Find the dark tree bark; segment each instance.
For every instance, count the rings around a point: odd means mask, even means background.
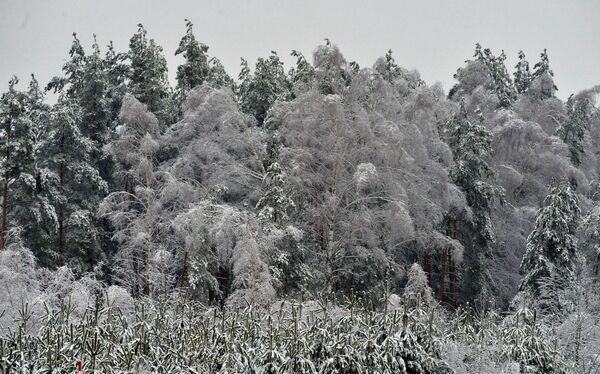
[[[66,239],[65,238],[64,211],[64,207],[62,203],[58,207],[58,242],[59,262],[59,266],[64,265],[65,261],[65,255],[64,251]],[[60,186],[63,191],[64,189],[64,165],[61,161],[59,168],[59,176]]]
[[[450,299],[451,305],[454,309],[456,306],[456,272],[455,263],[453,258],[452,255],[449,255],[448,258],[449,277],[450,283]]]
[[[431,278],[431,265],[429,255],[427,252],[424,255],[424,270],[427,276],[428,284],[430,287],[432,283]]]
[[[2,214],[2,220],[0,230],[0,250],[3,250],[5,246],[5,234],[7,229],[8,221],[8,210],[9,206],[8,204],[9,196],[10,162],[10,153],[11,131],[10,124],[7,130],[7,147],[5,159],[6,169],[4,173],[3,193]]]
[[[446,268],[448,253],[448,248],[445,247],[442,252],[442,257],[440,262],[441,266],[440,271],[440,278],[439,299],[440,303],[444,304],[445,294],[445,284],[446,272]]]

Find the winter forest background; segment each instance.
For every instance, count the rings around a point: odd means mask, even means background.
[[[416,70],[406,70],[389,50],[371,66],[359,66],[327,39],[309,57],[292,50],[296,63],[286,67],[276,52],[252,62],[242,59],[240,74],[233,76],[196,36],[188,20],[179,45],[161,47],[141,23],[124,51],[95,43],[83,46],[75,33],[63,67],[50,82],[38,82],[35,77],[14,77],[0,99],[0,166],[1,176],[0,263],[0,368],[4,371],[92,370],[225,372],[422,373],[600,373],[600,299],[598,282],[600,259],[600,136],[599,85],[559,100],[549,50],[532,57],[519,52],[517,66],[506,66],[506,54],[478,44],[455,73],[455,85],[446,93],[440,84],[427,85]],[[177,67],[175,87],[169,85],[165,56],[173,51],[184,61]]]

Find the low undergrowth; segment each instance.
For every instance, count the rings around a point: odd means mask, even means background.
[[[504,319],[491,311],[478,318],[462,310],[449,314],[437,305],[403,305],[378,311],[363,308],[334,306],[316,302],[293,303],[282,302],[261,308],[231,309],[219,310],[190,302],[138,300],[128,309],[99,297],[94,304],[82,310],[67,302],[56,308],[36,312],[27,304],[23,305],[16,321],[0,338],[0,372],[74,372],[80,365],[82,372],[233,373],[447,373],[472,372],[501,373],[520,372],[559,373],[568,371],[550,336],[530,311],[523,310]]]

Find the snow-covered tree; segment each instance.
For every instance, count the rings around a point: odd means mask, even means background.
[[[272,245],[270,241],[259,228],[260,226],[256,216],[225,204],[216,204],[208,200],[202,200],[176,217],[173,223],[184,249],[184,254],[181,258],[182,262],[182,273],[186,278],[184,284],[188,285],[210,303],[221,305],[229,304],[242,307],[251,304],[260,304],[272,299],[275,294],[268,268],[263,258],[264,252]]]
[[[312,65],[308,62],[302,53],[296,50],[292,50],[291,55],[296,58],[296,64],[295,68],[290,69],[289,76],[290,76],[290,80],[294,93],[297,91],[304,91],[310,88],[312,84],[314,77],[314,69]]]
[[[171,223],[175,216],[189,207],[189,203],[196,201],[198,192],[188,183],[157,167],[156,162],[156,154],[160,146],[158,141],[159,127],[157,118],[149,112],[146,106],[130,95],[125,95],[120,116],[120,125],[117,129],[117,136],[107,147],[119,165],[117,177],[123,188],[108,195],[100,205],[99,214],[109,220],[114,231],[112,237],[117,244],[117,252],[113,257],[112,277],[120,284],[126,287],[135,295],[166,295],[177,285],[177,273],[181,270],[178,265],[180,250],[174,245],[175,241],[172,237]]]
[[[92,147],[90,151],[90,158],[93,165],[97,169],[104,180],[109,181],[111,178],[111,161],[108,154],[103,149],[110,139],[114,129],[111,108],[111,103],[109,99],[108,92],[110,85],[108,73],[106,69],[106,65],[100,53],[100,49],[95,39],[92,48],[92,53],[87,56],[82,79],[82,88],[77,99],[81,107],[82,117],[80,124],[80,128],[82,135],[88,138],[92,143]]]
[[[463,68],[459,68],[454,77],[460,82],[449,91],[449,97],[458,99],[463,98],[465,94],[472,94],[478,86],[482,86],[495,94],[498,100],[499,105],[507,108],[511,106],[516,97],[516,92],[509,74],[505,65],[506,56],[503,50],[500,55],[496,57],[489,48],[483,49],[477,42],[474,56],[476,60],[466,60],[467,65]]]
[[[417,299],[424,303],[431,303],[433,300],[432,291],[429,285],[427,275],[418,263],[414,263],[410,268],[407,275],[408,279],[404,291],[404,296],[413,303],[417,301]]]
[[[267,58],[259,58],[256,63],[253,74],[251,71],[246,60],[242,59],[242,69],[239,75],[240,84],[238,89],[238,93],[240,108],[246,113],[253,115],[261,126],[264,121],[269,109],[277,99],[286,100],[290,93],[290,84],[284,70],[283,64],[276,52],[272,51],[271,55]]]
[[[540,61],[535,64],[533,68],[532,81],[538,80],[542,82],[548,82],[543,85],[549,87],[543,87],[542,92],[545,98],[549,98],[554,96],[554,94],[558,89],[554,83],[553,79],[554,75],[553,71],[550,68],[549,59],[546,48],[540,55]]]
[[[483,238],[488,242],[493,242],[494,235],[489,216],[494,201],[502,194],[501,190],[492,183],[494,172],[486,161],[486,157],[491,153],[491,135],[483,123],[484,119],[479,111],[474,114],[475,118],[470,117],[462,102],[458,114],[446,125],[449,137],[449,144],[453,151],[454,164],[450,170],[450,175],[454,182],[464,190],[467,198],[467,202],[475,212],[474,220]]]
[[[120,177],[124,184],[124,190],[114,192],[107,196],[101,204],[99,213],[109,219],[115,230],[113,237],[120,247],[115,260],[116,265],[115,278],[130,289],[134,295],[150,294],[151,259],[164,249],[158,245],[159,236],[158,223],[164,217],[156,216],[157,185],[159,181],[155,171],[154,156],[159,146],[156,140],[158,133],[158,121],[152,113],[148,112],[147,107],[130,95],[124,97],[120,118],[121,125],[117,130],[117,138],[108,144],[108,149],[120,165]]]
[[[578,253],[576,233],[580,216],[579,199],[569,184],[563,183],[549,186],[549,192],[544,201],[544,206],[537,211],[535,227],[529,236],[527,242],[527,249],[521,264],[521,270],[525,274],[519,289],[529,293],[539,300],[542,306],[551,306],[556,300],[555,291],[567,286],[574,276],[575,266],[578,260]]]
[[[21,306],[27,304],[31,307],[30,310],[41,309],[42,306],[35,302],[40,298],[41,291],[42,273],[36,268],[36,258],[30,250],[25,247],[19,227],[13,226],[5,235],[4,239],[5,246],[0,252],[0,311],[0,330],[3,334],[10,329],[14,329],[19,320],[19,315],[23,310]],[[33,322],[26,331],[36,326]]]
[[[319,90],[324,94],[342,94],[351,81],[351,73],[347,62],[337,46],[332,44],[327,38],[326,43],[317,47],[313,54],[313,63],[315,74],[315,79]]]
[[[385,56],[385,62],[382,71],[380,72],[384,78],[386,80],[391,83],[396,78],[402,75],[402,71],[398,65],[396,64],[394,59],[392,55],[392,51],[389,49]]]
[[[55,249],[54,235],[56,226],[56,212],[52,200],[52,181],[55,173],[46,168],[45,162],[48,156],[45,151],[44,146],[50,127],[50,106],[44,102],[45,96],[33,74],[26,95],[26,110],[32,132],[29,134],[34,136],[33,143],[33,152],[31,160],[34,164],[27,167],[21,167],[22,171],[28,169],[35,178],[35,183],[18,184],[14,186],[19,188],[19,194],[24,203],[19,210],[20,219],[19,225],[25,246],[32,249],[42,265],[47,266],[53,264]]]
[[[549,58],[547,53],[547,49],[544,49],[542,53],[540,55],[540,61],[535,64],[533,68],[534,70],[532,76],[533,80],[541,76],[545,73],[547,73],[551,76],[554,76],[554,72],[550,69]]]
[[[8,91],[4,93],[0,99],[0,154],[2,158],[0,162],[0,169],[3,175],[2,182],[2,208],[0,226],[0,250],[4,248],[5,235],[12,226],[19,226],[20,220],[28,215],[22,215],[30,209],[29,198],[35,189],[36,179],[36,173],[34,165],[35,155],[36,126],[29,112],[27,94],[16,89],[18,79],[14,77],[10,80]]]
[[[579,248],[586,259],[591,269],[591,276],[597,278],[600,276],[600,209],[596,204],[587,215],[582,220],[579,228],[578,237]]]
[[[533,78],[530,69],[529,62],[525,59],[525,55],[523,51],[519,51],[518,56],[519,60],[516,66],[513,74],[514,78],[514,85],[516,90],[518,94],[524,93],[529,87]]]
[[[279,134],[283,140],[279,161],[282,169],[286,174],[291,197],[298,209],[295,215],[296,224],[304,234],[303,243],[309,252],[307,258],[314,275],[311,280],[329,295],[354,292],[367,296],[376,283],[381,286],[387,276],[391,275],[397,280],[397,267],[393,259],[391,248],[412,233],[412,222],[397,185],[385,185],[375,165],[365,160],[379,160],[377,142],[364,115],[352,116],[340,97],[309,90],[289,103],[278,103],[272,111],[269,124],[277,122]],[[388,169],[384,167],[383,180],[387,181]]]
[[[419,76],[415,70],[409,71],[397,65],[392,55],[392,51],[388,50],[384,57],[378,59],[375,63],[373,67],[374,72],[378,74],[381,78],[394,86],[398,90],[404,91],[411,90],[426,84]]]
[[[116,52],[112,40],[107,46],[107,48],[103,62],[106,73],[108,84],[106,95],[106,99],[109,103],[110,111],[111,127],[112,129],[116,128],[116,124],[120,110],[123,97],[124,97],[127,90],[126,82],[129,72],[129,67],[126,63],[127,59],[127,53],[120,52]]]
[[[211,85],[218,88],[225,87],[235,90],[235,82],[227,72],[222,64],[219,59],[215,57],[211,57],[208,61],[209,65],[209,72],[207,80]]]
[[[72,45],[69,51],[69,60],[63,65],[62,69],[64,76],[52,78],[45,90],[53,90],[55,93],[66,89],[66,93],[71,97],[78,97],[83,88],[83,79],[85,72],[86,55],[82,45],[75,32],[73,34],[74,41],[73,39]]]
[[[507,108],[511,106],[516,97],[515,88],[505,65],[506,56],[503,50],[498,57],[494,57],[490,54],[492,76],[496,87],[496,93],[500,101],[500,105]]]
[[[556,134],[569,146],[571,156],[571,160],[575,166],[580,165],[582,156],[584,152],[583,143],[585,132],[589,127],[589,123],[592,112],[593,105],[588,97],[584,96],[577,96],[571,95],[568,99],[566,105],[567,110],[565,120],[561,122]]]
[[[174,55],[181,55],[185,59],[184,63],[178,66],[176,76],[177,84],[175,92],[176,98],[176,103],[179,107],[179,111],[182,112],[182,106],[189,92],[194,88],[201,85],[206,82],[217,88],[224,87],[234,88],[234,82],[226,72],[220,61],[214,57],[209,57],[208,52],[208,46],[196,40],[192,30],[193,25],[190,21],[186,19],[186,33],[182,38]],[[181,118],[183,113],[179,113],[178,118]]]
[[[224,88],[218,89],[205,84],[191,91],[184,106],[184,118],[169,128],[162,138],[161,145],[173,151],[173,157],[165,162],[163,167],[178,178],[193,180],[208,191],[216,186],[225,186],[227,191],[223,197],[229,203],[241,203],[249,207],[254,206],[260,197],[260,187],[264,171],[262,162],[264,151],[264,133],[258,129],[250,116],[240,112],[231,90]]]
[[[100,258],[99,238],[98,228],[94,218],[99,200],[107,191],[107,185],[98,172],[92,156],[95,143],[81,132],[82,110],[75,100],[66,94],[62,94],[57,104],[53,106],[50,115],[49,128],[43,146],[45,158],[42,164],[53,175],[48,182],[49,195],[55,208],[57,221],[56,244],[59,265],[70,262],[84,268],[92,264]]]
[[[483,117],[480,112],[476,112],[474,118],[468,114],[463,102],[461,102],[459,111],[455,117],[448,123],[446,128],[449,136],[449,144],[453,151],[454,163],[450,170],[450,178],[465,192],[467,203],[473,211],[473,222],[477,236],[473,245],[469,246],[465,255],[465,283],[469,288],[466,292],[466,298],[477,298],[484,292],[486,280],[486,261],[485,256],[489,254],[490,248],[495,239],[494,229],[490,215],[495,201],[502,197],[502,189],[496,186],[493,179],[494,173],[486,160],[491,152],[491,135],[483,123]]]
[[[147,39],[147,32],[142,24],[138,24],[138,31],[130,38],[128,57],[130,62],[129,87],[130,92],[141,102],[147,105],[149,110],[156,115],[163,127],[171,121],[172,112],[170,88],[167,75],[167,64],[164,56],[162,47],[156,44],[155,39]]]
[[[283,224],[288,220],[288,216],[295,207],[294,203],[291,199],[286,191],[284,181],[285,177],[278,162],[274,160],[268,167],[263,180],[263,184],[265,192],[256,205],[256,210],[259,218],[278,224]]]
[[[190,21],[186,19],[186,34],[183,36],[175,53],[176,56],[181,54],[185,60],[183,64],[178,66],[176,75],[177,83],[177,88],[180,92],[182,102],[185,97],[187,92],[197,86],[201,85],[206,79],[210,71],[207,54],[208,46],[196,40],[192,30],[193,25]]]

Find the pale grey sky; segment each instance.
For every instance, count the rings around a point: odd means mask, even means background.
[[[171,81],[180,59],[172,55],[185,31],[184,18],[193,21],[196,38],[210,46],[209,55],[219,57],[232,77],[238,75],[240,57],[247,58],[252,64],[258,56],[265,56],[272,50],[276,50],[289,66],[294,60],[288,56],[292,49],[301,50],[308,58],[317,45],[327,38],[339,46],[347,61],[355,60],[362,66],[370,66],[391,47],[400,66],[418,69],[427,83],[442,82],[447,91],[453,83],[452,74],[472,55],[476,41],[498,52],[503,48],[508,56],[508,67],[512,71],[518,51],[522,48],[533,65],[544,47],[548,49],[560,97],[565,98],[571,93],[600,84],[600,0],[509,0],[486,1],[464,0],[415,1],[303,0],[195,0],[184,1],[146,0],[0,0],[0,89],[5,90],[11,75],[16,74],[25,82],[32,71],[44,85],[51,76],[59,74],[72,40],[71,32],[76,32],[88,50],[95,32],[102,46],[113,40],[118,50],[126,50],[129,38],[136,30],[137,23],[143,23],[151,36],[165,49]]]

